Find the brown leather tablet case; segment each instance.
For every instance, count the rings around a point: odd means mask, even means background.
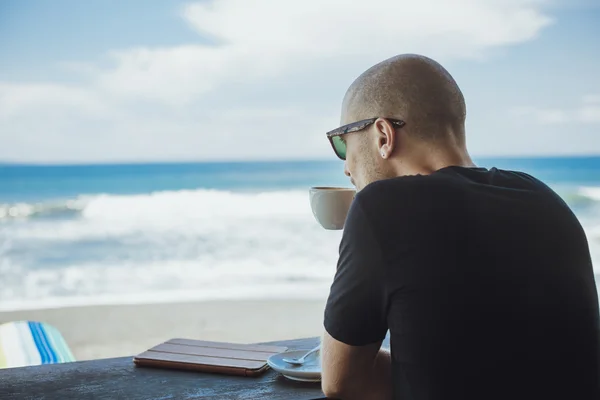
[[[218,373],[230,375],[249,376],[255,376],[259,375],[268,369],[267,359],[272,355],[286,351],[286,347],[262,345],[239,344],[183,339],[171,339],[148,350],[134,357],[133,361],[137,366],[161,368],[191,370],[201,372]]]

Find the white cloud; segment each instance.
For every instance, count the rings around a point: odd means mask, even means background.
[[[567,109],[535,107],[519,107],[512,110],[512,114],[519,117],[529,118],[540,124],[555,124],[576,122],[579,123],[600,123],[600,95],[591,94],[582,97],[580,105]]]
[[[582,105],[578,111],[577,109],[577,119],[583,122],[594,123],[600,123],[600,94],[592,94],[584,96],[582,101]]]
[[[240,53],[246,52],[253,53],[263,51],[264,56],[284,54],[298,54],[319,57],[335,54],[365,54],[373,51],[396,52],[398,47],[427,44],[455,56],[483,50],[487,47],[531,39],[551,20],[539,12],[539,2],[526,1],[488,1],[460,0],[450,3],[438,0],[405,1],[375,0],[353,3],[343,0],[308,0],[301,2],[286,2],[267,0],[223,0],[210,3],[189,4],[183,12],[190,24],[201,32],[209,33]],[[456,38],[463,39],[461,43],[454,42]],[[446,48],[448,43],[454,48]]]
[[[182,21],[215,41],[214,45],[186,44],[169,47],[148,46],[110,51],[101,65],[81,60],[62,64],[81,79],[79,84],[70,86],[56,83],[0,83],[0,137],[5,145],[0,148],[0,159],[31,161],[59,161],[234,157],[239,158],[271,157],[289,154],[292,147],[297,157],[319,156],[330,150],[319,135],[337,123],[336,113],[344,90],[354,77],[373,64],[395,54],[410,52],[426,54],[444,62],[461,59],[481,59],[497,48],[534,39],[552,20],[544,12],[545,0],[371,0],[367,2],[351,2],[339,0],[308,0],[297,2],[274,0],[214,0],[190,4],[181,9]],[[585,109],[579,119],[594,119],[595,112]],[[231,145],[244,145],[231,151]]]
[[[578,110],[577,116],[577,120],[588,123],[600,123],[600,104],[596,104],[594,105],[586,105],[582,107]]]
[[[595,95],[590,95],[584,96],[581,107],[577,112],[577,119],[583,122],[590,123],[600,123],[600,93]]]
[[[138,96],[164,101],[170,104],[180,104],[218,88],[221,83],[263,81],[280,74],[322,62],[331,62],[338,58],[352,63],[357,72],[366,65],[360,58],[366,57],[371,64],[395,54],[406,52],[420,52],[444,59],[481,57],[488,49],[533,39],[552,20],[539,10],[540,1],[459,0],[452,2],[441,0],[371,0],[367,2],[350,2],[343,0],[308,0],[297,2],[270,0],[217,0],[186,5],[183,10],[183,16],[190,25],[201,33],[211,35],[219,44],[214,46],[189,45],[158,49],[140,48],[111,53],[114,67],[101,71],[97,86],[127,96]]]
[[[24,117],[31,118],[37,116],[41,113],[67,113],[72,112],[83,113],[87,115],[96,116],[108,113],[109,107],[92,91],[86,88],[49,83],[36,83],[14,84],[0,82],[0,120],[18,117]]]
[[[512,114],[520,117],[524,117],[533,118],[537,122],[544,124],[549,124],[569,122],[570,118],[569,116],[564,110],[558,109],[546,108],[524,107],[520,107],[513,110]]]

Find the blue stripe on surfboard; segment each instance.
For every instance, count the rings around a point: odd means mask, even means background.
[[[48,364],[51,359],[39,333],[36,327],[37,323],[33,322],[28,322],[28,325],[35,344],[37,348],[37,350],[40,355],[41,360],[41,364]]]
[[[46,330],[44,325],[40,323],[36,323],[36,328],[44,345],[44,346],[48,353],[50,359],[48,363],[59,363],[59,358],[57,357],[56,350],[51,344],[46,333]]]
[[[38,335],[33,326],[34,322],[27,322],[27,326],[32,337],[38,353],[40,356],[40,360],[41,364],[46,364],[47,362],[47,357],[43,348],[40,342]]]

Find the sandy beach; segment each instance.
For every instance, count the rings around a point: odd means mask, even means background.
[[[242,301],[236,300],[142,305],[100,306],[73,307],[53,309],[0,312],[0,324],[8,321],[25,320],[41,321],[52,324],[60,330],[77,360],[84,360],[135,355],[161,342],[175,337],[195,339],[214,340],[248,343],[316,336],[321,335],[324,304],[322,300],[258,300]]]

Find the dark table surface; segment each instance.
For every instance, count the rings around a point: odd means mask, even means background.
[[[262,400],[281,399],[289,400],[324,399],[319,383],[304,383],[290,381],[271,369],[259,377],[240,377],[193,372],[137,367],[133,364],[132,357],[97,360],[17,368],[0,370],[0,399],[112,399],[143,400],[228,399],[258,399]],[[301,349],[310,349],[318,344],[319,338],[302,339],[273,342],[268,344],[287,346],[290,350]]]

